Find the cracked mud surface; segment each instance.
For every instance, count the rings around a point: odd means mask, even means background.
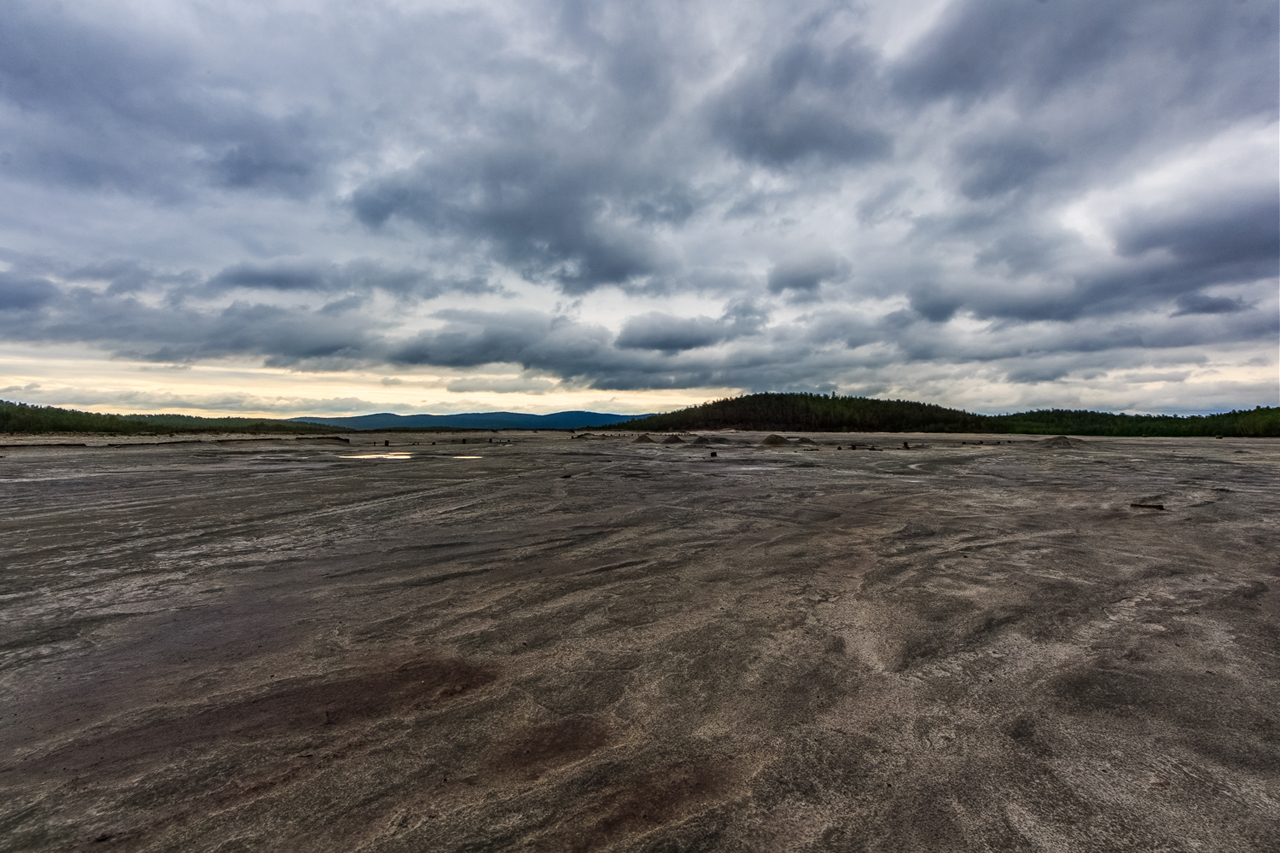
[[[5,447],[0,477],[0,850],[619,851],[1280,850],[1280,443],[1266,440],[1095,439],[1057,444],[1025,437],[809,435],[816,445],[759,446],[765,434],[723,433],[709,446],[510,432],[494,437],[354,436],[352,445],[306,440],[78,448]]]

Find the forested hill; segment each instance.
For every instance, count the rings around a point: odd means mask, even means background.
[[[962,411],[929,404],[904,401],[886,401],[857,397],[838,397],[797,393],[763,393],[711,402],[678,411],[630,421],[617,427],[632,430],[669,431],[735,428],[752,430],[972,432],[981,430],[981,417]]]
[[[97,433],[123,435],[166,433],[272,433],[295,434],[330,433],[341,430],[332,426],[301,423],[284,420],[245,418],[208,418],[169,414],[137,415],[116,415],[92,413],[75,410],[0,401],[0,433],[29,434],[74,433]]]
[[[618,424],[616,428],[659,432],[705,430],[733,428],[766,431],[945,432],[1019,433],[1024,434],[1121,436],[1280,436],[1280,408],[1266,408],[1202,416],[1128,415],[1088,411],[1048,410],[993,416],[985,416],[923,403],[796,393],[762,393],[711,402],[686,409]]]

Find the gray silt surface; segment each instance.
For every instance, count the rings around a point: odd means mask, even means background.
[[[759,447],[763,434],[721,433],[715,460],[705,447],[634,444],[632,435],[575,442],[557,433],[494,436],[358,435],[351,446],[304,440],[80,448],[6,448],[0,463],[0,696],[0,850],[623,851],[1280,850],[1280,441],[1092,438],[1059,448],[1029,437],[809,435],[818,446]]]

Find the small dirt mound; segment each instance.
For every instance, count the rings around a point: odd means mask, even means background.
[[[686,443],[677,435],[672,434],[663,439],[661,443],[666,445],[681,444]]]
[[[657,443],[647,434],[642,434],[635,439],[633,443]]]
[[[795,440],[799,444],[809,446],[817,446],[818,443],[814,440],[806,437],[801,437]]]
[[[761,446],[768,446],[772,447],[777,446],[784,446],[788,444],[788,440],[777,434],[771,434],[761,442]]]
[[[1064,436],[1057,436],[1040,442],[1041,446],[1051,449],[1070,449],[1087,446],[1087,442],[1078,439],[1074,439]]]
[[[699,436],[693,440],[691,444],[698,445],[711,445],[711,440],[704,436]]]

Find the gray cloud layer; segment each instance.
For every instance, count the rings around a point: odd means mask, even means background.
[[[1038,386],[1027,398],[1054,402],[1053,381],[1134,367],[1203,364],[1199,349],[1241,363],[1274,357],[1280,231],[1275,2],[951,0],[925,27],[894,3],[426,5],[330,2],[307,14],[274,5],[78,4],[67,6],[14,0],[0,29],[0,187],[16,202],[0,214],[0,333],[7,341],[87,343],[130,358],[174,362],[247,355],[279,367],[317,368],[505,365],[599,389],[714,387],[876,390],[912,386],[912,373],[969,372],[991,385]],[[542,379],[455,386],[547,390]]]

